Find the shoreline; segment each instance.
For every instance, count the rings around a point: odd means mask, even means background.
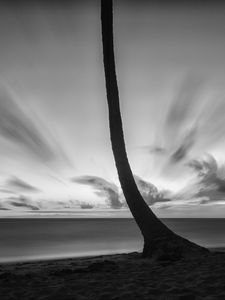
[[[225,299],[224,279],[225,277],[225,248],[214,248],[209,255],[202,257],[191,257],[187,260],[172,261],[164,260],[157,261],[141,258],[141,253],[136,252],[119,254],[113,254],[83,257],[31,261],[27,262],[8,263],[0,264],[0,299],[4,300],[13,299],[48,299],[77,300],[94,299],[98,300],[113,299],[147,299],[169,299],[173,300],[178,299]]]
[[[21,260],[5,261],[7,262],[2,261],[2,263],[0,260],[0,266],[2,265],[9,264],[13,264],[30,263],[46,261],[50,261],[54,260],[54,261],[71,259],[75,260],[78,259],[82,259],[100,257],[105,257],[119,255],[128,254],[137,253],[141,254],[142,250],[138,251],[130,250],[132,251],[126,250],[120,250],[122,251],[115,252],[107,251],[109,252],[101,253],[102,252],[99,253],[83,255],[70,256],[60,257],[55,257],[37,258]],[[225,252],[225,247],[205,247],[211,252]]]
[[[24,264],[33,263],[38,263],[52,261],[72,260],[89,259],[94,259],[100,257],[105,257],[107,258],[112,256],[121,255],[128,255],[133,253],[137,253],[141,255],[142,251],[132,251],[120,250],[122,251],[115,252],[99,253],[83,255],[70,256],[60,257],[55,257],[37,258],[21,260],[5,261],[0,262],[0,267],[6,265],[10,264],[12,265],[21,264],[26,263]],[[225,251],[225,247],[208,247],[207,249],[211,252],[217,252],[224,253]]]

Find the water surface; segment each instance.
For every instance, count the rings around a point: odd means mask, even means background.
[[[143,241],[140,233],[133,219],[126,218],[122,219],[109,218],[107,219],[82,219],[71,218],[59,219],[49,219],[45,218],[39,219],[32,219],[0,219],[0,262],[13,261],[22,261],[27,260],[72,257],[113,253],[117,253],[133,251],[140,251],[143,245]],[[177,233],[201,245],[208,247],[225,247],[225,219],[204,219],[162,219],[166,224]]]

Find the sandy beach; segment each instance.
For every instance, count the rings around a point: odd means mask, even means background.
[[[57,260],[49,260],[22,263],[0,264],[0,299],[4,300],[9,299],[56,299],[75,300],[94,299],[98,300],[113,299],[130,299],[169,299],[173,300],[178,299],[225,299],[225,253],[214,249],[210,254],[200,258],[192,257],[188,260],[170,261],[164,259],[156,261],[141,258],[141,254],[136,252],[127,254],[120,254],[81,258]]]

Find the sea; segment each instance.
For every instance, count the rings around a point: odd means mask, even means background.
[[[143,244],[143,240],[139,230],[133,219],[127,218],[89,218],[30,218],[18,219],[8,218],[2,218],[0,221],[0,262],[19,262],[37,260],[88,256],[129,252],[137,251],[141,251]],[[165,224],[177,233],[200,245],[211,248],[225,248],[225,219],[201,218],[188,219],[184,218],[170,219],[161,219]]]

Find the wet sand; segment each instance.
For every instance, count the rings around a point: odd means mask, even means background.
[[[127,299],[131,300],[144,299],[163,299],[167,300],[186,299],[206,299],[210,300],[217,299],[225,299],[225,253],[214,250],[210,254],[199,258],[195,257],[191,257],[187,260],[172,261],[164,260],[153,261],[148,259],[143,259],[139,253],[122,254],[70,259],[37,261],[33,262],[0,264],[0,300],[11,299],[25,300],[33,299],[37,300],[41,299],[90,300]]]

